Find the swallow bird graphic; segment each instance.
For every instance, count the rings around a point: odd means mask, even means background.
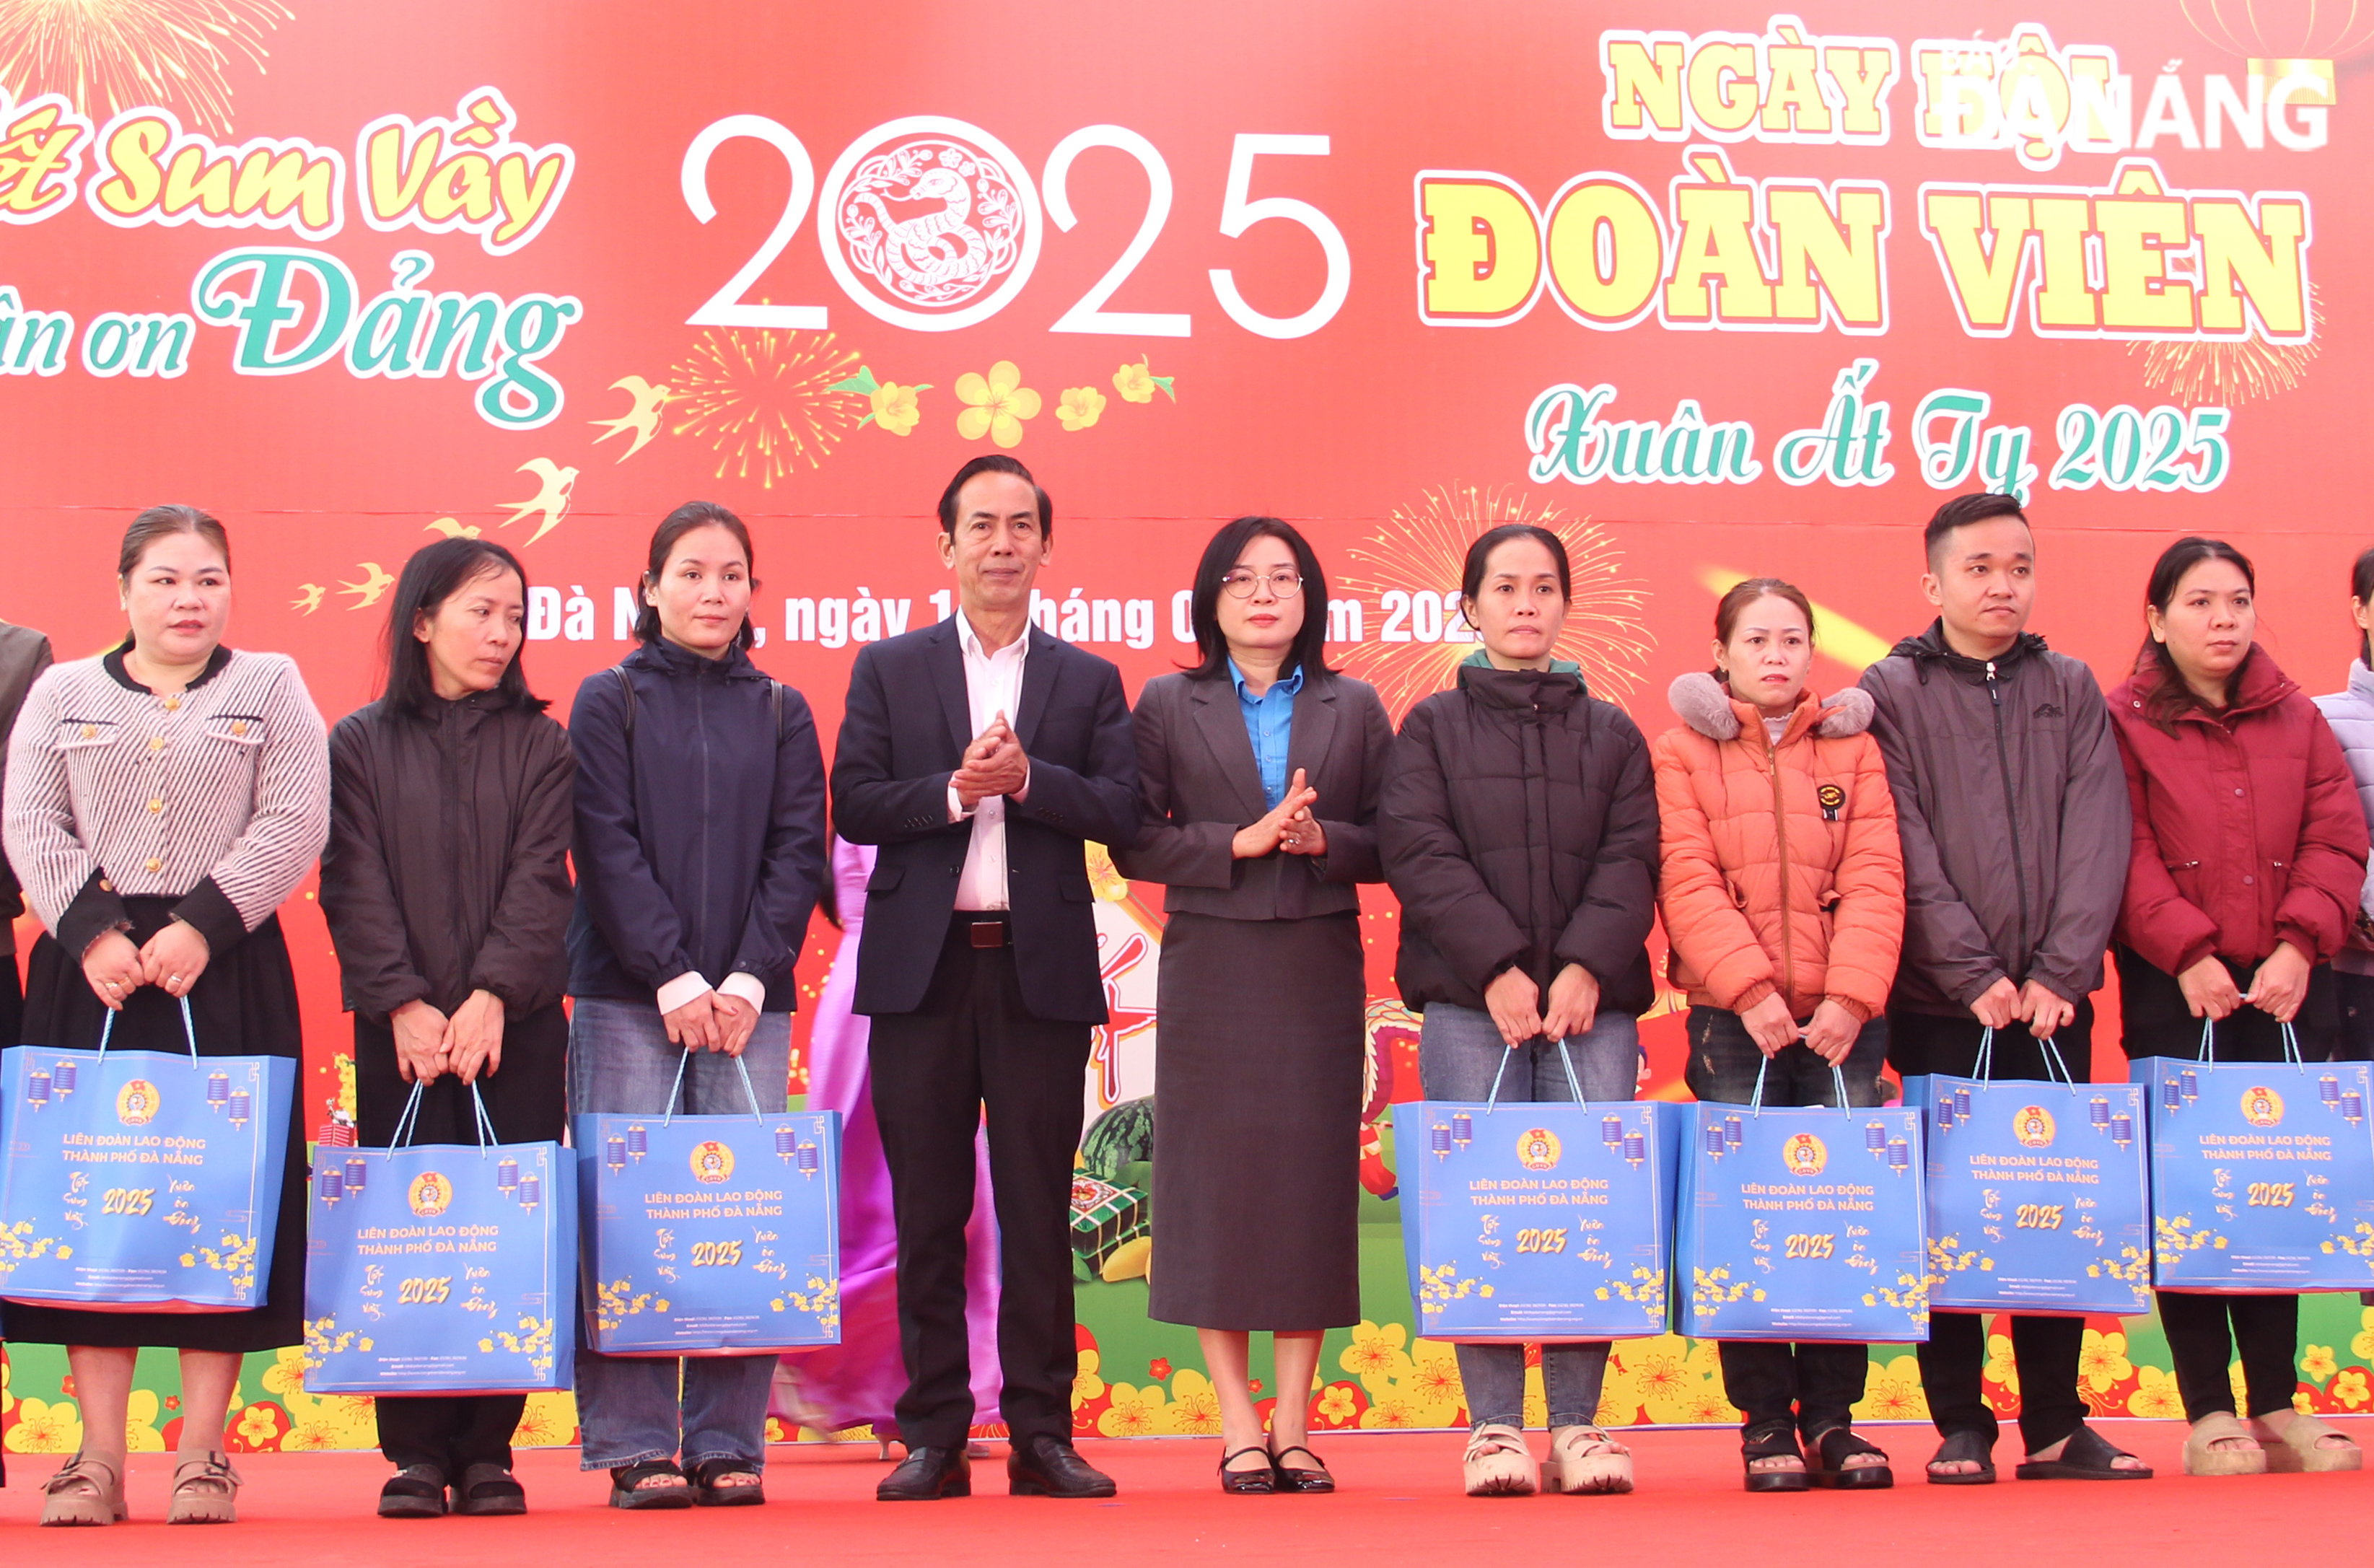
[[[516,471],[535,474],[542,483],[537,495],[524,501],[500,502],[497,504],[513,509],[512,514],[499,525],[505,528],[535,513],[542,513],[542,523],[524,543],[532,545],[557,525],[568,511],[574,485],[581,471],[575,466],[557,466],[549,458],[537,457],[522,464]]]
[[[312,583],[300,584],[300,596],[291,602],[291,607],[308,615],[315,612],[320,607],[325,592],[324,585]]]
[[[464,525],[451,516],[438,519],[424,526],[424,531],[436,532],[448,538],[462,537],[476,539],[481,536],[481,529],[475,525]]]
[[[349,609],[358,609],[374,605],[395,581],[394,575],[387,572],[376,562],[366,560],[358,563],[364,574],[360,582],[340,582],[338,592],[356,595],[357,601]]]
[[[617,419],[588,420],[605,430],[594,442],[596,445],[617,434],[631,430],[634,434],[629,445],[618,455],[617,462],[624,462],[656,436],[662,408],[672,394],[667,384],[655,385],[631,373],[612,383],[612,389],[628,390],[633,402],[628,413]]]

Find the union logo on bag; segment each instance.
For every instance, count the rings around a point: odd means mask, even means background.
[[[2056,1133],[2056,1123],[2050,1112],[2038,1104],[2022,1107],[2014,1118],[2014,1136],[2021,1146],[2030,1149],[2044,1149],[2052,1145]]]
[[[2239,1107],[2244,1119],[2252,1126],[2270,1129],[2282,1122],[2285,1108],[2282,1097],[2270,1088],[2255,1085],[2244,1090]]]
[[[417,1217],[429,1218],[441,1216],[451,1205],[454,1195],[452,1184],[443,1175],[435,1172],[425,1172],[412,1181],[407,1190],[407,1200],[411,1212]]]
[[[1782,1156],[1785,1166],[1793,1176],[1809,1177],[1818,1174],[1825,1169],[1827,1162],[1827,1148],[1819,1138],[1809,1132],[1800,1132],[1790,1137],[1782,1146]]]
[[[689,1161],[691,1172],[699,1181],[709,1185],[722,1184],[730,1178],[735,1169],[735,1158],[732,1149],[715,1139],[698,1143],[692,1150]]]
[[[146,1079],[135,1079],[125,1083],[116,1096],[116,1113],[123,1125],[135,1126],[145,1126],[154,1119],[159,1108],[160,1097],[157,1086]]]
[[[1534,1127],[1522,1133],[1517,1142],[1517,1159],[1524,1169],[1538,1173],[1553,1170],[1559,1162],[1562,1146],[1558,1138],[1546,1128]]]

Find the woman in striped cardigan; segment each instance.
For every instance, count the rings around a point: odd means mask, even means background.
[[[141,513],[125,534],[118,568],[130,636],[106,655],[54,666],[33,685],[11,739],[1,814],[7,855],[44,929],[29,957],[23,1041],[53,1048],[95,1048],[111,1010],[115,1047],[182,1052],[186,999],[199,1055],[300,1055],[298,1004],[290,960],[274,913],[307,876],[327,836],[328,766],[324,728],[290,658],[222,647],[230,604],[229,550],[221,524],[196,509],[166,505]],[[104,1525],[124,1517],[125,1415],[138,1348],[167,1345],[181,1350],[182,1421],[168,1523],[230,1523],[238,1482],[221,1446],[241,1354],[301,1342],[306,1185],[301,1128],[290,1117],[275,1247],[264,1303],[252,1311],[186,1315],[8,1304],[3,1321],[7,1340],[66,1345],[84,1426],[84,1447],[45,1486],[44,1525]]]

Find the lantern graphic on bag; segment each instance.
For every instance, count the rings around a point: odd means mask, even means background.
[[[2199,1084],[2197,1072],[2186,1067],[2179,1076],[2181,1096],[2187,1103],[2196,1102],[2199,1096]]]
[[[2346,1121],[2355,1126],[2363,1120],[2365,1113],[2364,1096],[2361,1092],[2354,1090],[2344,1092],[2341,1101],[2341,1113]]]
[[[1454,1114],[1451,1119],[1451,1137],[1454,1143],[1463,1152],[1472,1143],[1474,1136],[1473,1118],[1468,1113],[1461,1112]]]
[[[1428,1127],[1428,1148],[1440,1160],[1448,1158],[1452,1149],[1450,1126],[1446,1123],[1437,1122]]]
[[[1954,1094],[1956,1113],[1958,1118],[1965,1120],[1969,1119],[1972,1114],[1972,1101],[1971,1092],[1967,1084],[1957,1088]]]
[[[1867,1150],[1876,1158],[1885,1159],[1888,1139],[1887,1130],[1884,1123],[1875,1122],[1866,1125],[1864,1137]]]
[[[499,1190],[504,1197],[515,1197],[520,1184],[520,1174],[517,1159],[506,1155],[497,1163],[496,1183]]]
[[[639,1164],[648,1153],[648,1136],[646,1128],[641,1123],[629,1126],[626,1136],[627,1151],[630,1160]]]
[[[1886,1149],[1886,1163],[1892,1173],[1901,1177],[1910,1167],[1909,1140],[1901,1138],[1888,1139]]]
[[[235,1090],[229,1098],[229,1118],[235,1128],[243,1127],[246,1122],[253,1117],[253,1095],[249,1090]]]
[[[1637,1169],[1644,1162],[1646,1156],[1644,1133],[1635,1131],[1625,1133],[1622,1141],[1622,1156],[1631,1167]]]
[[[805,1179],[812,1179],[820,1170],[820,1152],[817,1144],[812,1141],[803,1140],[798,1145],[795,1152],[796,1168]]]
[[[2110,1102],[2104,1096],[2096,1096],[2091,1099],[2088,1108],[2089,1125],[2098,1133],[2107,1133],[2110,1129],[2111,1115]]]
[[[344,1175],[342,1168],[337,1166],[323,1166],[317,1179],[317,1193],[325,1203],[335,1206],[344,1195]]]
[[[1728,1149],[1736,1151],[1744,1143],[1745,1132],[1743,1120],[1737,1114],[1729,1114],[1724,1118],[1722,1130],[1724,1142]]]
[[[626,1141],[622,1135],[613,1134],[606,1138],[605,1145],[605,1161],[614,1174],[621,1171],[627,1162]]]
[[[1947,1094],[1939,1097],[1934,1105],[1934,1117],[1937,1128],[1941,1131],[1950,1130],[1957,1124],[1954,1109],[1954,1096]]]
[[[780,1160],[789,1162],[793,1158],[797,1149],[797,1138],[795,1130],[791,1125],[785,1124],[775,1127],[773,1134],[774,1151]]]
[[[206,1084],[205,1098],[208,1110],[219,1112],[227,1109],[229,1093],[229,1086],[228,1075],[217,1072],[209,1075]]]
[[[368,1162],[358,1154],[347,1158],[344,1164],[343,1184],[347,1194],[360,1194],[366,1187]]]
[[[28,1074],[26,1088],[26,1101],[37,1110],[44,1109],[51,1101],[53,1080],[51,1074],[36,1068]]]
[[[517,1198],[526,1212],[533,1213],[540,1201],[540,1178],[533,1173],[522,1175],[518,1185]]]
[[[2321,1076],[2318,1084],[2318,1097],[2321,1103],[2330,1110],[2337,1110],[2339,1105],[2340,1087],[2337,1078],[2330,1074]]]
[[[75,1091],[77,1078],[77,1065],[69,1057],[60,1057],[54,1064],[53,1071],[53,1083],[55,1093],[62,1097],[70,1097]]]
[[[1726,1147],[1723,1129],[1721,1126],[1710,1123],[1703,1129],[1704,1151],[1710,1157],[1720,1159],[1726,1151]]]
[[[1625,1141],[1625,1133],[1621,1118],[1617,1115],[1610,1114],[1603,1117],[1602,1135],[1603,1143],[1612,1151],[1620,1148]]]
[[[2120,1113],[2110,1118],[2110,1134],[2114,1144],[2122,1151],[2132,1144],[2134,1135],[2133,1121],[2131,1114]]]
[[[2181,1086],[2176,1078],[2163,1079],[2161,1085],[2161,1102],[2163,1111],[2171,1114],[2180,1111],[2183,1103]]]

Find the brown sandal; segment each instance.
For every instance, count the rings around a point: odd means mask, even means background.
[[[122,1521],[128,1516],[123,1496],[123,1478],[116,1467],[104,1460],[87,1457],[78,1452],[43,1484],[45,1498],[41,1524],[45,1527],[97,1527]]]
[[[201,1458],[185,1461],[177,1466],[167,1521],[168,1525],[203,1525],[236,1523],[235,1500],[241,1480],[221,1451],[212,1451]]]

